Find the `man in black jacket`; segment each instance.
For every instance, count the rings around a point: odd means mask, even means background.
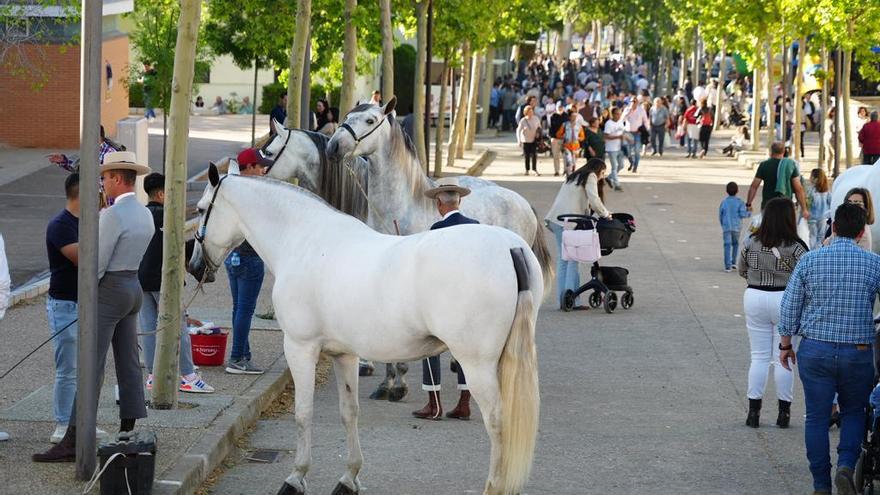
[[[563,140],[560,136],[560,129],[564,126],[568,119],[568,114],[565,109],[563,102],[561,100],[556,103],[555,112],[550,116],[549,127],[549,132],[551,139],[551,151],[553,159],[554,171],[554,176],[560,176],[560,164],[562,160],[562,146]]]
[[[139,313],[139,322],[141,335],[141,345],[144,355],[144,362],[148,372],[146,389],[151,391],[153,383],[153,365],[155,352],[157,323],[163,261],[163,227],[165,194],[164,189],[165,176],[159,173],[151,173],[144,178],[143,187],[149,198],[147,206],[153,216],[155,232],[139,267],[138,276],[144,294],[142,306]],[[201,393],[214,393],[214,388],[204,382],[194,369],[190,338],[185,319],[182,318],[180,333],[179,370],[181,377],[179,388],[180,392]]]

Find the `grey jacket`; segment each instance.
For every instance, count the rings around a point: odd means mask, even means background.
[[[98,277],[99,281],[107,272],[126,271],[138,271],[141,261],[155,230],[152,215],[146,207],[137,201],[133,194],[122,197],[112,206],[101,212],[99,222],[99,246]]]
[[[738,263],[738,272],[742,277],[747,279],[748,287],[768,291],[780,291],[784,290],[793,271],[801,256],[807,252],[806,246],[800,241],[793,244],[778,247],[775,254],[772,248],[764,247],[758,239],[752,236],[746,236],[740,253]]]

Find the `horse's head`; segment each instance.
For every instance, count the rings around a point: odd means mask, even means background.
[[[315,159],[323,152],[314,142],[314,136],[304,139],[308,135],[314,133],[306,133],[285,127],[273,119],[272,124],[274,132],[260,147],[262,154],[273,162],[266,176],[272,178],[285,181],[295,178],[299,179],[299,186],[315,192],[318,184],[316,174],[319,170],[318,162],[321,158]],[[309,146],[303,146],[305,141]],[[326,139],[322,135],[321,139]]]
[[[220,177],[217,167],[212,162],[209,167],[209,183],[197,205],[199,212],[199,226],[195,236],[196,241],[193,254],[188,265],[188,272],[198,279],[207,282],[213,282],[215,273],[220,267],[229,252],[244,240],[244,236],[235,223],[229,221],[231,210],[220,193],[221,186],[229,176]]]
[[[337,129],[329,141],[327,151],[329,157],[336,159],[348,156],[365,156],[374,153],[378,148],[378,144],[387,138],[390,127],[385,120],[395,118],[394,111],[396,103],[396,97],[392,97],[386,105],[380,106],[369,104],[362,104],[357,106],[348,113],[344,121]]]

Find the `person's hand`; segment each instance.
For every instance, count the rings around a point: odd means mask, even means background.
[[[48,154],[48,159],[50,162],[55,164],[64,163],[68,160],[66,158],[63,154],[59,153]]]
[[[796,355],[793,349],[789,349],[787,350],[781,350],[779,359],[781,364],[785,369],[790,371],[792,370],[792,366],[796,365]]]
[[[810,216],[810,213],[808,209],[802,208],[802,216],[804,219],[805,220],[809,220]]]

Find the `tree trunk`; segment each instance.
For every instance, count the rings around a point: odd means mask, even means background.
[[[353,17],[357,6],[357,0],[345,0],[345,4],[343,17],[344,27],[343,62],[342,82],[340,96],[340,113],[344,115],[355,106],[355,87],[356,67],[358,50],[357,37],[357,32]]]
[[[603,27],[601,21],[597,20],[595,21],[596,29],[596,36],[595,41],[596,51],[596,55],[597,61],[601,56],[602,52],[603,32]]]
[[[449,56],[444,57],[441,81],[441,85],[435,133],[434,177],[439,179],[442,175],[443,146],[445,143],[445,120],[446,114],[445,109],[448,97],[449,90],[449,86],[452,82],[453,77],[449,72]]]
[[[766,87],[768,114],[767,125],[768,129],[767,136],[767,148],[769,149],[775,138],[775,114],[773,84],[773,64],[772,41],[768,39],[766,47]]]
[[[781,71],[781,78],[780,83],[782,91],[779,114],[780,128],[779,138],[783,143],[787,142],[786,136],[788,115],[787,114],[786,101],[789,96],[789,91],[788,76],[790,59],[789,61],[788,50],[786,44],[785,37],[783,34],[781,45],[782,64]]]
[[[417,47],[416,64],[414,78],[413,107],[414,131],[413,140],[421,166],[427,166],[427,151],[425,145],[425,129],[424,125],[425,105],[425,77],[427,38],[427,16],[428,0],[421,0],[416,5],[417,27]]]
[[[251,147],[253,147],[255,143],[256,115],[257,104],[256,103],[257,99],[258,83],[258,74],[259,66],[258,59],[254,59],[254,78],[252,102],[252,126]]]
[[[803,78],[805,57],[807,52],[806,37],[799,38],[798,67],[795,77],[795,94],[792,99],[794,110],[794,119],[792,132],[793,144],[792,156],[799,160],[804,144],[801,139],[801,125],[803,121],[803,104],[801,97],[803,86]]]
[[[470,82],[470,75],[471,55],[469,42],[465,40],[462,50],[462,74],[460,80],[460,87],[459,96],[456,113],[451,127],[447,151],[447,168],[454,166],[459,141],[463,138],[464,125],[467,113],[468,89]]]
[[[760,57],[754,62],[752,88],[752,104],[751,141],[751,151],[758,151],[760,139],[760,125],[762,110],[760,86],[762,82],[761,62]]]
[[[714,103],[715,108],[714,123],[714,129],[718,129],[721,121],[722,105],[723,98],[722,97],[726,80],[726,51],[727,39],[726,35],[722,40],[720,51],[720,55],[719,72],[716,84],[716,100]]]
[[[694,88],[699,85],[700,66],[699,61],[700,46],[699,35],[699,28],[694,28],[694,43],[692,57],[692,61],[691,82]]]
[[[819,115],[819,137],[818,166],[830,174],[831,169],[830,164],[826,163],[826,141],[825,137],[826,129],[826,116],[828,112],[829,96],[828,87],[830,83],[830,79],[828,78],[829,68],[827,60],[828,56],[827,47],[823,44],[821,52],[822,66],[822,70],[825,75],[822,85],[820,103],[821,111]]]
[[[482,113],[480,116],[478,130],[485,131],[488,127],[488,122],[491,91],[493,86],[494,72],[494,64],[495,48],[488,48],[483,56],[483,72],[482,83],[480,91],[480,105],[482,109]]]
[[[383,101],[388,101],[394,94],[394,77],[393,54],[393,27],[391,21],[391,0],[379,0],[381,15],[382,49],[382,97]]]
[[[462,158],[465,150],[469,151],[473,149],[473,142],[475,138],[477,124],[476,120],[477,116],[476,111],[479,90],[481,79],[481,68],[484,58],[483,53],[477,53],[472,60],[471,76],[465,135],[463,142],[463,146],[460,145],[458,150],[461,154],[456,155],[457,158]]]
[[[842,98],[843,106],[842,110],[843,118],[843,134],[845,149],[845,165],[847,169],[853,166],[854,149],[852,138],[852,122],[850,108],[852,50],[844,50],[844,60],[842,76]]]
[[[563,29],[557,43],[557,55],[561,61],[567,60],[571,49],[572,23],[567,13],[565,13],[563,21]]]
[[[290,128],[298,128],[302,119],[302,110],[304,102],[301,101],[301,90],[303,79],[307,44],[309,39],[311,12],[311,0],[297,0],[296,29],[290,56],[290,73],[288,83],[288,97],[286,126]]]
[[[163,224],[163,261],[157,330],[156,354],[154,364],[154,386],[152,392],[152,407],[159,409],[170,409],[176,407],[180,377],[178,366],[180,328],[183,320],[182,304],[184,285],[184,254],[188,136],[191,98],[197,42],[200,20],[201,2],[181,2],[175,56],[170,108],[170,137],[168,151],[165,192],[166,196]]]

